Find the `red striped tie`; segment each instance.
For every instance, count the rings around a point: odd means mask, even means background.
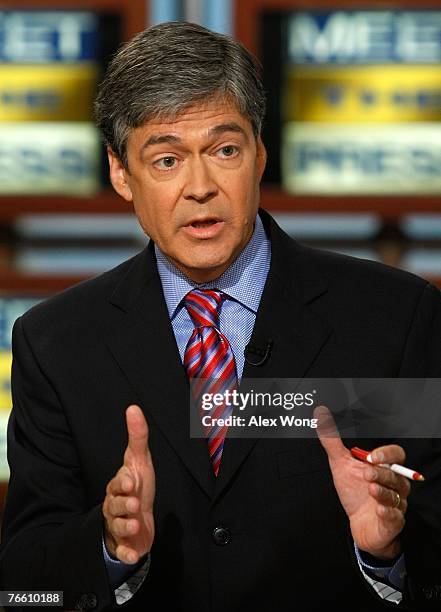
[[[192,386],[193,396],[201,414],[208,415],[213,419],[226,418],[231,415],[233,407],[224,403],[218,406],[214,406],[209,412],[202,410],[201,399],[203,394],[224,394],[226,390],[232,390],[237,389],[237,377],[235,359],[228,340],[219,330],[219,314],[225,295],[217,290],[204,290],[194,289],[185,296],[184,304],[195,326],[191,336],[187,344],[184,356],[184,366]],[[227,426],[219,427],[215,425],[204,428],[208,441],[209,454],[212,462],[214,473],[218,474],[223,449]]]

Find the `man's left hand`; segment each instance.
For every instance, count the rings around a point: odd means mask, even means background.
[[[400,534],[405,524],[405,514],[407,507],[407,498],[410,492],[410,483],[406,478],[376,464],[385,463],[404,463],[405,455],[403,448],[397,445],[390,445],[379,447],[371,451],[373,464],[365,463],[353,457],[340,438],[333,418],[327,407],[321,406],[314,410],[314,415],[318,420],[317,432],[321,443],[327,454],[335,487],[342,505],[349,519],[352,536],[358,548],[382,560],[392,560],[401,554]]]

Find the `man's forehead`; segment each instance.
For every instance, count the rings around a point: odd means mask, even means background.
[[[231,131],[244,134],[245,136],[252,131],[251,123],[247,118],[242,115],[233,103],[218,102],[216,103],[204,103],[188,107],[178,114],[170,116],[152,118],[142,125],[134,130],[145,138],[157,135],[176,135],[177,137],[188,132],[198,132],[202,134],[215,135],[227,131]]]

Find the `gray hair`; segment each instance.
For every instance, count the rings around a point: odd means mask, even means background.
[[[261,68],[257,59],[240,43],[227,36],[216,33],[196,24],[185,22],[167,22],[145,29],[121,47],[110,62],[105,76],[99,88],[95,104],[95,118],[104,140],[127,169],[127,140],[131,130],[154,118],[174,118],[193,104],[212,99],[232,100],[241,114],[249,120],[256,137],[260,134],[265,110],[265,94],[261,79]]]

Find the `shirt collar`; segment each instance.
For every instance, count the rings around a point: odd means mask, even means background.
[[[173,319],[184,296],[195,287],[202,288],[217,288],[255,313],[258,308],[268,272],[271,258],[271,249],[270,242],[265,233],[261,219],[257,215],[254,231],[250,240],[233,263],[219,278],[204,284],[197,284],[186,276],[169,261],[159,248],[155,244],[155,251],[158,269],[170,318]]]

